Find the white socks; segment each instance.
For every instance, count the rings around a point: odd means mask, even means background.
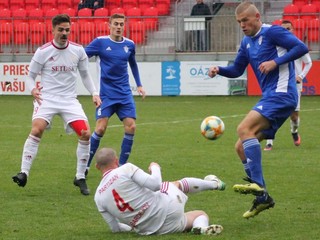
[[[21,168],[21,172],[23,172],[27,174],[28,177],[33,162],[37,154],[39,145],[41,139],[30,134],[26,140],[24,146],[22,156]]]
[[[217,189],[218,185],[219,184],[215,181],[209,181],[197,178],[192,178],[188,177],[190,178],[184,178],[180,180],[179,181],[181,186],[181,190],[185,193],[195,193],[207,190],[212,190]]]
[[[85,141],[79,140],[76,152],[77,156],[77,163],[76,178],[79,179],[84,179],[85,177],[85,172],[90,153],[90,143],[89,141]]]

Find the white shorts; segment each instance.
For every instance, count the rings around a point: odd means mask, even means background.
[[[183,232],[186,226],[187,222],[187,220],[184,212],[184,208],[188,198],[185,194],[172,183],[170,182],[165,182],[161,184],[168,184],[168,187],[165,193],[161,193],[163,194],[167,194],[169,198],[168,209],[168,213],[166,218],[162,226],[161,227],[155,234],[161,234],[174,233]]]
[[[57,96],[53,96],[51,97],[46,97],[42,102],[40,106],[37,102],[38,101],[34,101],[34,110],[32,120],[39,118],[44,119],[48,124],[47,129],[50,129],[52,124],[52,120],[55,115],[59,115],[63,119],[65,131],[69,134],[73,132],[73,129],[68,124],[72,122],[78,120],[83,120],[88,121],[86,116],[80,103],[76,98],[65,98]]]

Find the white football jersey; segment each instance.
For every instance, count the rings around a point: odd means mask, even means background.
[[[55,45],[53,41],[51,41],[37,49],[32,59],[30,64],[29,71],[37,74],[41,74],[41,85],[43,88],[41,92],[44,98],[47,94],[72,98],[75,98],[77,94],[76,91],[76,87],[78,74],[77,71],[80,70],[88,70],[88,58],[82,46],[75,43],[69,41],[65,47],[61,48]]]
[[[168,205],[170,199],[168,195],[159,191],[153,191],[145,187],[146,182],[150,180],[150,175],[146,173],[136,166],[130,163],[128,163],[118,168],[112,170],[105,173],[102,180],[95,193],[95,201],[99,211],[109,224],[116,218],[121,222],[131,226],[134,230],[140,234],[146,235],[154,233],[162,226],[167,214]]]

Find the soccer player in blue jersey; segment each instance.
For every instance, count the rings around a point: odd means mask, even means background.
[[[254,217],[262,211],[274,207],[275,203],[267,191],[262,169],[261,149],[259,141],[269,138],[273,139],[277,131],[295,109],[297,105],[298,97],[295,77],[294,60],[299,58],[308,52],[306,45],[281,26],[272,26],[261,23],[260,14],[255,5],[251,2],[242,2],[237,7],[235,13],[237,21],[245,36],[242,41],[237,55],[233,65],[225,67],[212,66],[209,70],[208,76],[213,77],[218,74],[226,77],[233,78],[241,76],[249,63],[252,67],[262,91],[262,97],[258,102],[246,116],[238,126],[237,131],[239,138],[235,146],[237,153],[242,161],[247,176],[245,180],[249,181],[249,184],[234,184],[233,189],[237,192],[256,195],[252,207],[242,215],[246,218]]]
[[[90,150],[90,157],[88,162],[86,174],[88,173],[92,159],[99,146],[101,139],[105,134],[110,117],[115,113],[123,123],[124,127],[124,135],[121,147],[121,151],[119,160],[119,164],[122,165],[126,163],[131,152],[136,126],[135,120],[136,118],[136,111],[135,104],[129,82],[128,65],[129,64],[137,86],[137,92],[145,99],[145,92],[141,84],[138,67],[135,57],[135,45],[133,41],[127,38],[123,37],[125,22],[125,16],[120,14],[115,14],[110,17],[109,25],[110,31],[110,35],[95,38],[85,49],[89,58],[95,56],[99,70],[100,80],[100,96],[102,103],[100,107],[96,109],[96,127],[91,137]]]

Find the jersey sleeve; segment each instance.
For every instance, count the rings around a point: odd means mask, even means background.
[[[304,79],[310,70],[312,66],[312,60],[309,53],[308,53],[304,55],[303,55],[301,59],[304,64],[304,65],[302,72],[298,75],[303,79]]]
[[[242,40],[241,44],[234,62],[232,65],[225,67],[219,67],[219,75],[231,78],[235,78],[241,76],[244,72],[249,62],[246,51],[246,47],[245,40]]]
[[[98,38],[96,38],[85,47],[85,51],[88,57],[91,58],[93,56],[99,55],[99,42]]]
[[[306,45],[294,35],[293,34],[282,27],[278,26],[271,26],[266,36],[270,38],[276,46],[284,47],[287,51],[287,53],[273,60],[278,64],[276,65],[279,65],[293,61],[301,57],[309,51]]]
[[[137,86],[138,87],[142,86],[141,82],[140,77],[138,66],[135,56],[135,47],[133,47],[133,49],[129,59],[129,64],[134,78]]]

